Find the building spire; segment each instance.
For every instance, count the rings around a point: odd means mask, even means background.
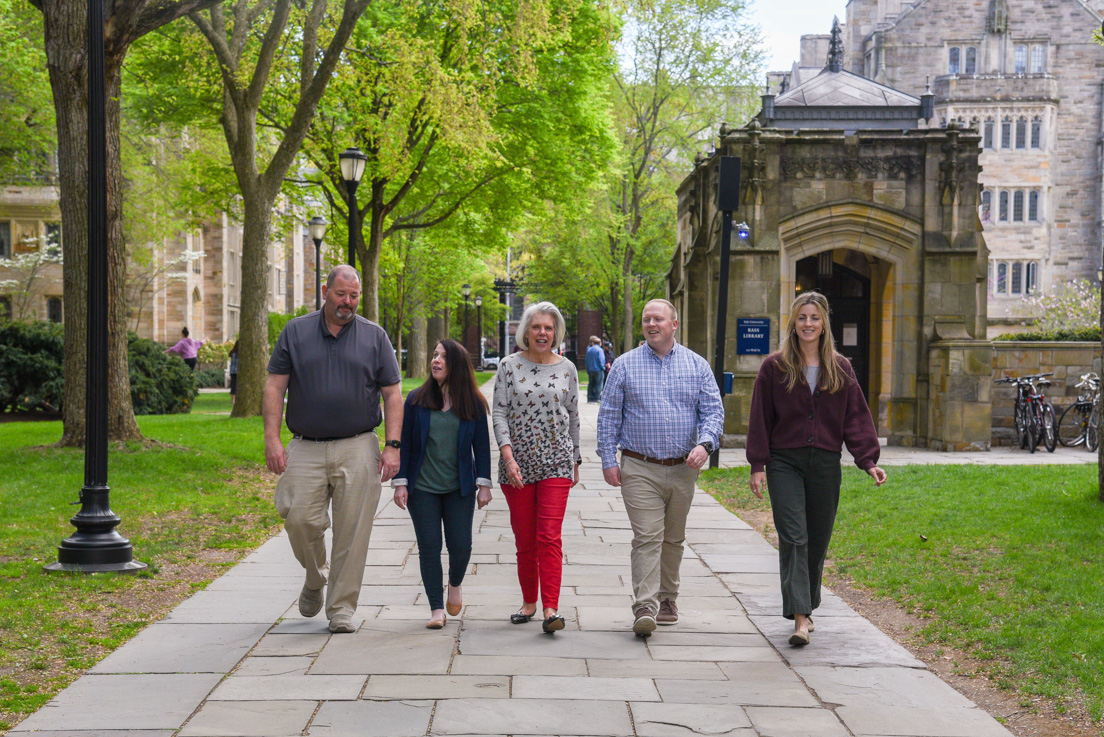
[[[994,34],[1003,34],[1008,32],[1009,18],[1009,10],[1006,0],[990,0],[989,5],[987,19],[987,32]]]
[[[827,63],[828,69],[833,72],[842,72],[843,66],[844,52],[842,38],[842,33],[837,15],[833,21]]]

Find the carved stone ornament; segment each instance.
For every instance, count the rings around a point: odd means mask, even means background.
[[[854,158],[848,157],[806,156],[780,159],[781,176],[785,179],[810,178],[824,178],[847,179],[910,178],[920,175],[923,169],[922,159],[917,156],[898,155],[883,157],[866,157]]]
[[[1006,0],[990,0],[987,18],[987,32],[993,34],[1004,34],[1008,32],[1009,22],[1009,10]]]

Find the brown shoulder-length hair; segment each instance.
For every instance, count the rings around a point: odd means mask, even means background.
[[[461,420],[474,420],[488,413],[488,405],[478,386],[467,350],[457,341],[450,339],[439,341],[445,352],[445,363],[448,373],[445,381],[451,401],[452,412]],[[444,395],[438,383],[430,376],[423,385],[414,391],[412,398],[413,405],[439,411],[444,407]]]
[[[821,369],[818,373],[818,384],[820,389],[833,393],[847,386],[848,377],[839,364],[830,325],[828,301],[824,295],[815,291],[801,293],[794,301],[791,306],[788,323],[778,353],[778,363],[786,378],[787,391],[792,391],[797,384],[807,385],[804,369],[805,365],[796,331],[797,316],[801,308],[811,304],[816,307],[821,317],[823,329],[819,343],[820,365]]]

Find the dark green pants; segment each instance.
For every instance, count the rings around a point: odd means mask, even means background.
[[[767,482],[774,522],[778,534],[781,583],[784,618],[793,619],[795,614],[811,614],[820,604],[820,593],[823,568],[832,533],[839,500],[841,480],[841,453],[812,448],[779,450],[771,449],[770,459],[766,466]]]

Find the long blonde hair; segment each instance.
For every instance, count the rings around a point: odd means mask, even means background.
[[[831,331],[828,301],[824,295],[814,290],[799,295],[792,303],[788,323],[778,353],[778,361],[786,377],[787,390],[791,392],[798,383],[807,384],[803,369],[805,365],[796,331],[797,316],[802,307],[811,304],[816,307],[821,317],[823,329],[819,342],[820,370],[818,374],[818,384],[821,389],[833,393],[845,387],[847,382],[847,375],[840,369]]]

